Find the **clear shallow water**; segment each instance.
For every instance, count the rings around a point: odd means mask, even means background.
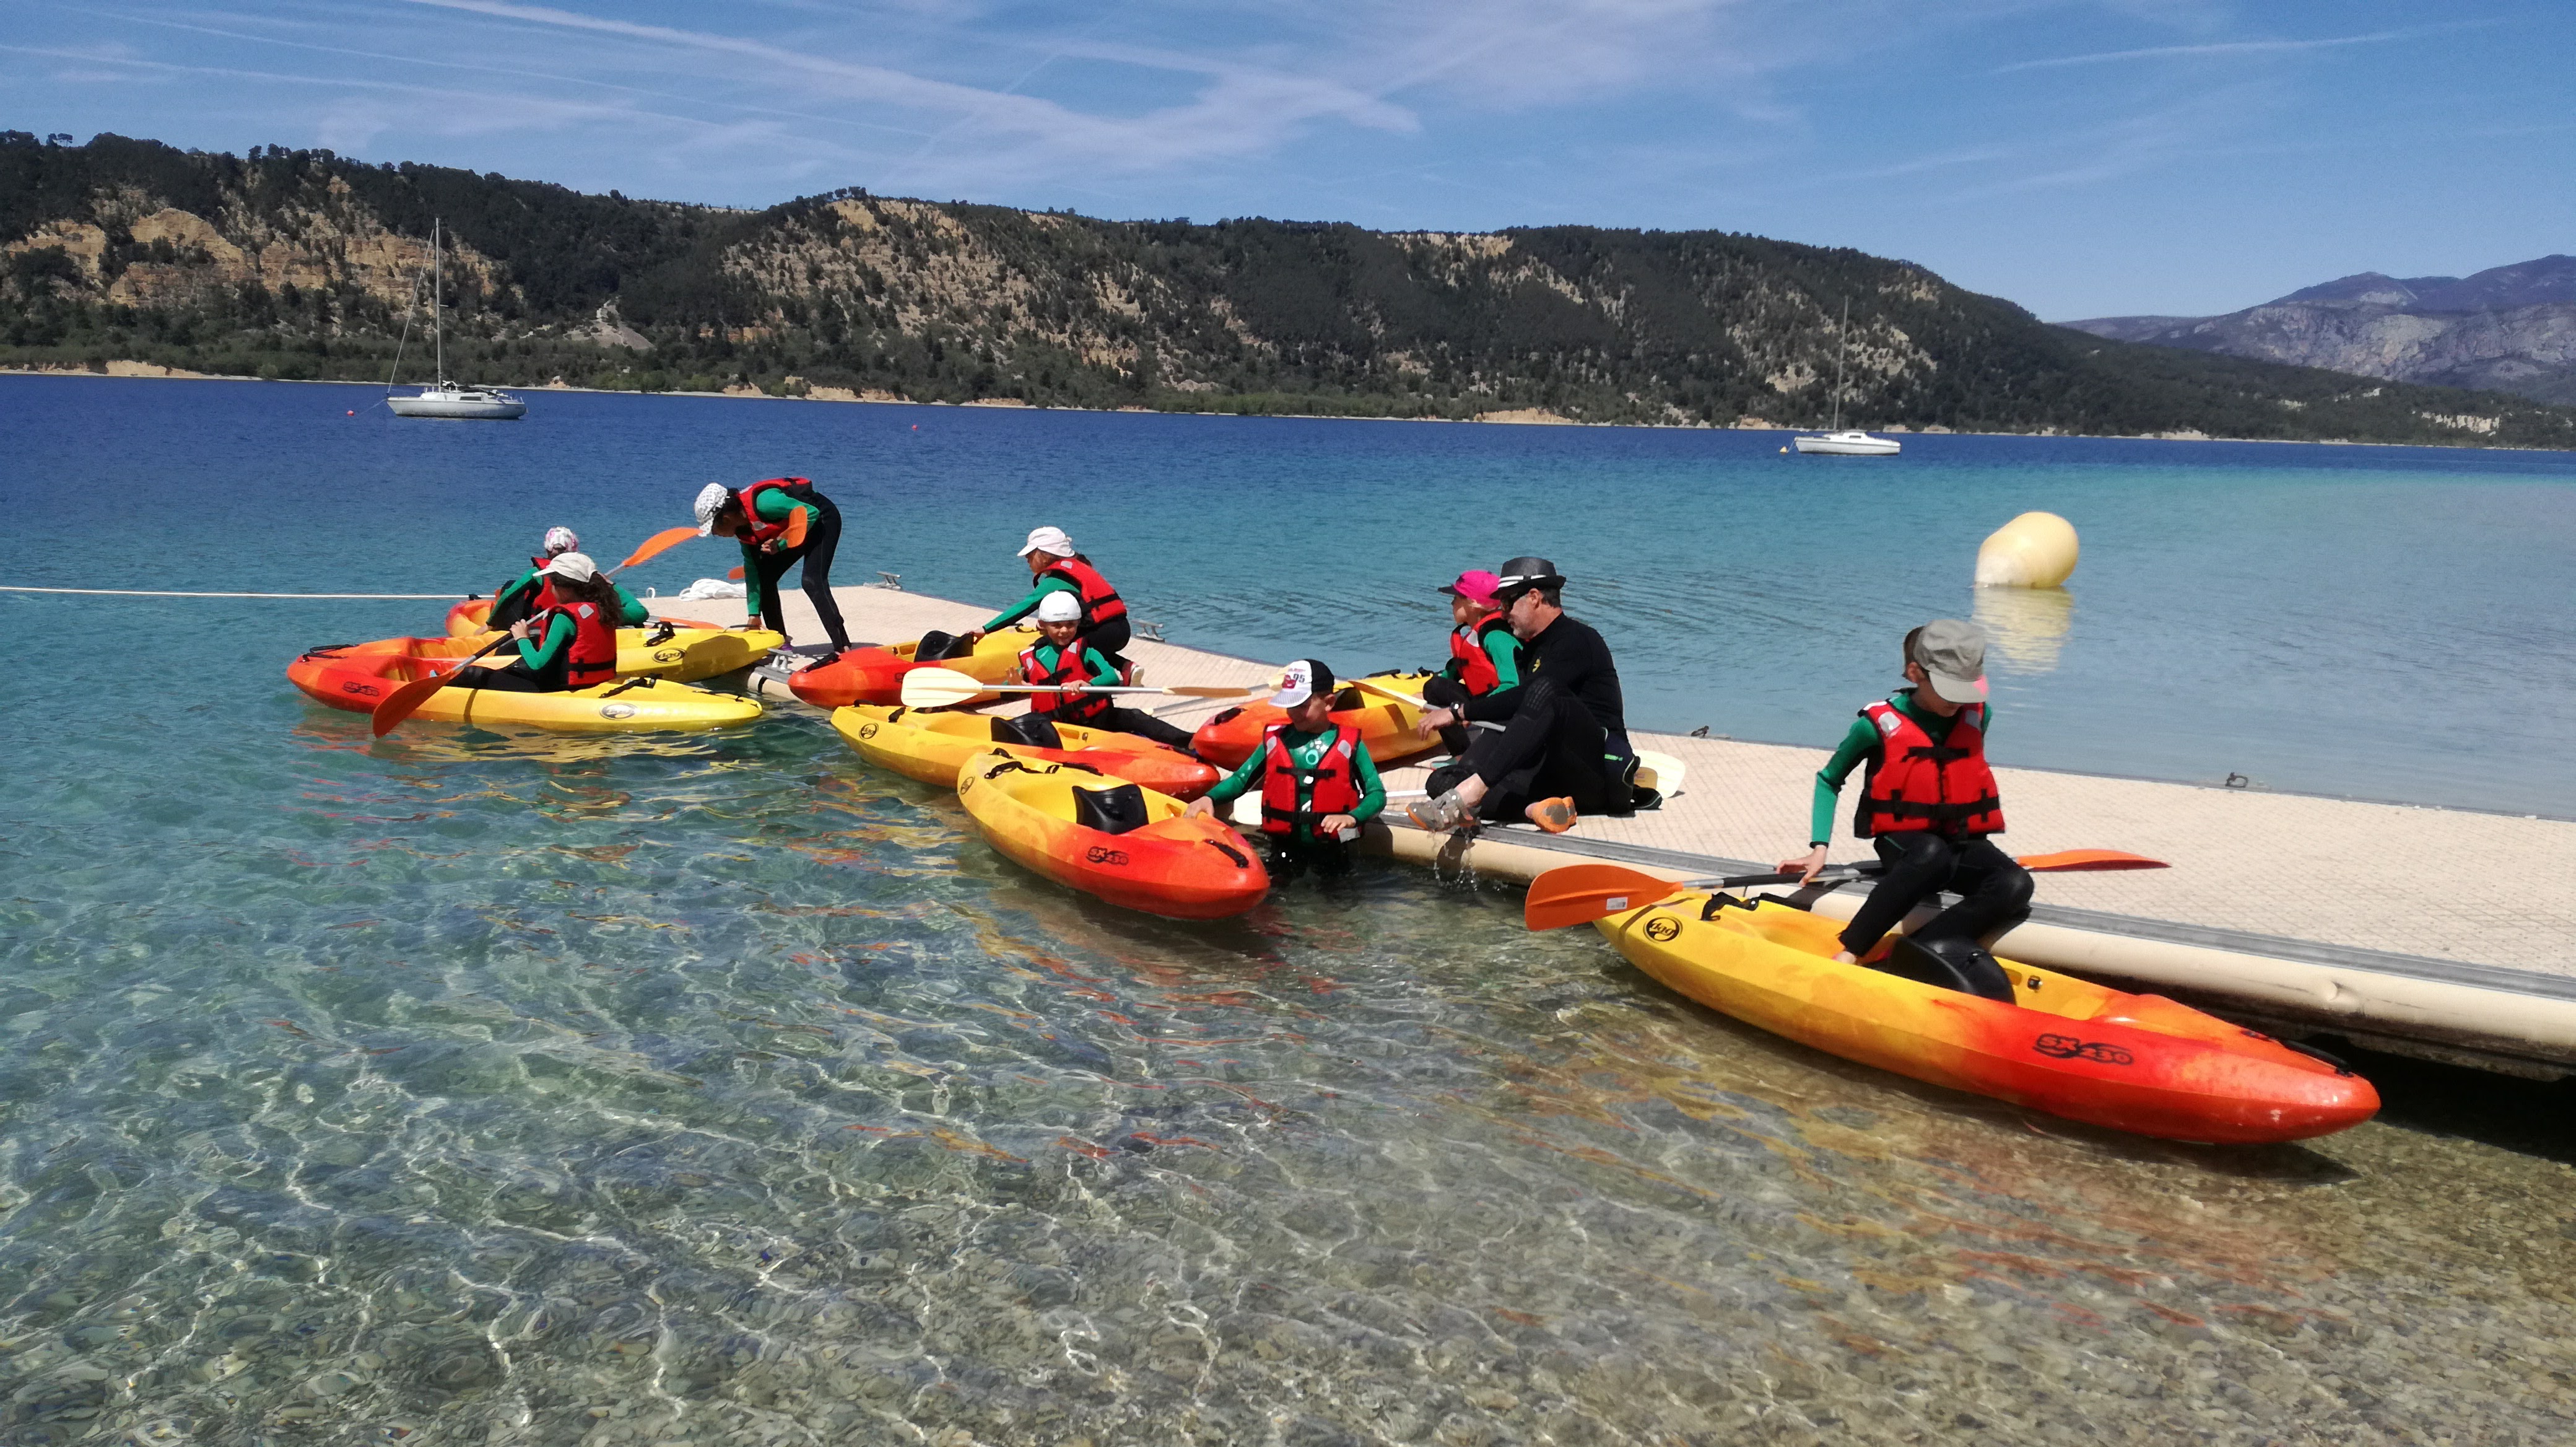
[[[2563,1142],[2531,1155],[2382,1123],[2301,1149],[2196,1151],[2090,1133],[1839,1064],[1676,1002],[1582,932],[1528,936],[1513,898],[1380,864],[1337,893],[1295,890],[1242,921],[1190,927],[1112,911],[1018,873],[976,842],[947,795],[867,770],[813,717],[648,750],[423,728],[371,744],[363,718],[307,708],[278,675],[294,645],[429,626],[436,605],[12,601],[22,639],[76,624],[93,645],[0,703],[12,757],[0,790],[0,1433],[7,1441],[616,1443],[918,1440],[1161,1442],[1859,1441],[2564,1439],[2576,1353],[2563,1330],[2576,1244]],[[75,448],[70,427],[0,411],[16,561],[48,582],[109,545],[148,563],[132,586],[436,586],[470,570],[456,535],[513,556],[495,429],[425,428],[403,463],[277,458],[276,419],[135,415]],[[345,396],[334,389],[130,385],[118,397]],[[365,506],[401,520],[363,548],[340,519]],[[196,469],[232,493],[167,485],[159,468]]]

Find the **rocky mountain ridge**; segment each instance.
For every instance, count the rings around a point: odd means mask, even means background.
[[[2079,337],[1905,262],[1724,232],[1645,232],[1566,226],[1482,234],[1378,233],[1339,223],[1135,221],[834,192],[751,212],[583,194],[543,183],[265,147],[234,158],[103,135],[76,147],[0,131],[0,366],[172,368],[241,376],[380,378],[421,320],[421,277],[433,217],[451,236],[444,300],[450,373],[475,381],[1048,405],[1459,418],[1486,416],[1705,426],[1818,426],[1828,417],[1849,305],[1847,421],[1883,428],[2576,445],[2576,415],[2502,397],[2355,384],[2347,377]]]
[[[2120,341],[2219,353],[2405,382],[2502,391],[2556,404],[2576,404],[2576,256],[2553,255],[2468,276],[2397,278],[2370,271],[2324,283],[2239,312],[2217,317],[2109,317],[2062,323],[2071,329]]]

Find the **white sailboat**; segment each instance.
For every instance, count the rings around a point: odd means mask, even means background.
[[[517,420],[527,412],[527,404],[497,389],[470,386],[450,381],[444,374],[442,297],[443,285],[443,239],[440,221],[433,220],[433,286],[434,382],[412,396],[394,396],[392,375],[388,379],[387,406],[398,416],[458,420]],[[394,367],[399,370],[401,347],[399,342]]]
[[[1865,431],[1840,429],[1839,416],[1848,357],[1848,319],[1849,303],[1847,298],[1843,313],[1832,421],[1826,435],[1799,435],[1792,440],[1799,453],[1850,456],[1879,456],[1896,455],[1902,450],[1898,440],[1873,436]]]

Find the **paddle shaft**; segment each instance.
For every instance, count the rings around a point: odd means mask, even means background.
[[[373,712],[371,726],[375,737],[383,737],[415,712],[431,696],[446,686],[468,665],[496,651],[505,644],[517,641],[510,633],[504,633],[459,664],[458,668],[409,682],[379,703]]]

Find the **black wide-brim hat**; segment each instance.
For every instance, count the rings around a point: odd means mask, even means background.
[[[1513,558],[1497,570],[1499,580],[1494,593],[1496,601],[1507,602],[1525,591],[1544,588],[1560,588],[1567,582],[1550,560],[1531,556]]]

